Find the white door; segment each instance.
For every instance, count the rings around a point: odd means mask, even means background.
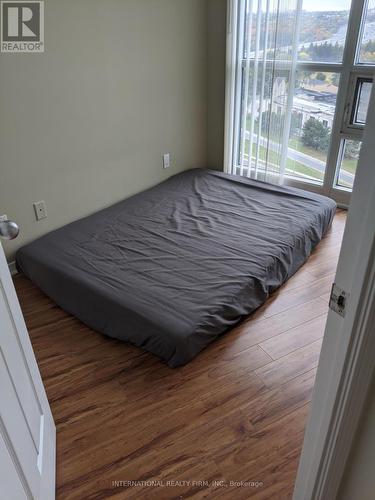
[[[356,431],[363,411],[375,368],[375,182],[374,160],[375,156],[375,87],[374,85],[368,111],[368,118],[349,211],[335,280],[336,286],[345,292],[344,310],[343,317],[332,310],[329,313],[321,353],[308,424],[306,430],[293,499],[298,500],[330,500],[342,498],[339,492],[340,484],[345,475],[345,468],[355,441]],[[372,490],[367,497],[358,495],[352,499],[375,498]],[[362,482],[363,489],[371,484],[364,476]]]
[[[55,458],[56,436],[55,426],[26,327],[1,244],[0,242],[0,498],[5,500],[20,500],[24,499],[43,500],[53,500],[55,496]],[[8,222],[0,222],[0,235],[9,239],[16,236],[14,229],[16,226]]]

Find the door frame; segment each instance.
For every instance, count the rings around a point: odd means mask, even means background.
[[[335,283],[350,294],[348,299],[345,318],[332,311],[329,312],[308,422],[293,496],[293,500],[321,500],[337,498],[341,482],[375,369],[375,337],[373,333],[373,326],[375,322],[375,217],[375,170],[372,165],[375,154],[375,89],[373,89],[363,143],[336,275]]]

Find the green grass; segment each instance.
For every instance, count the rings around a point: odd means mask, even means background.
[[[351,159],[344,159],[342,163],[342,168],[346,171],[353,174],[353,176],[356,172],[358,161],[359,160]]]
[[[323,152],[314,150],[315,149],[304,146],[299,138],[291,138],[289,141],[289,147],[298,150],[298,151],[308,155],[324,162],[328,161],[327,160],[327,154]],[[354,175],[356,171],[358,160],[353,159],[345,158],[342,163],[342,167],[345,171],[350,173]]]
[[[327,160],[327,153],[320,151],[318,151],[312,148],[304,146],[301,141],[300,137],[291,137],[288,144],[290,148],[294,149],[298,151],[321,161],[326,162]],[[272,141],[279,142],[280,138],[278,137],[274,137],[273,138],[271,134],[270,139]],[[268,139],[267,133],[266,135],[261,134],[264,139]],[[257,128],[256,131],[257,133]]]
[[[323,173],[290,159],[287,159],[286,168],[291,174],[295,175],[308,176],[318,181],[323,181]],[[269,149],[268,160],[269,162],[278,165],[279,161],[279,155],[275,152]],[[267,150],[264,146],[260,146],[260,154],[259,156],[261,160],[265,161],[266,159]],[[257,145],[253,144],[252,152],[254,158],[256,155]],[[246,147],[245,154],[248,154],[249,146],[247,142]]]
[[[288,158],[286,166],[287,170],[293,175],[308,176],[320,182],[322,182],[324,178],[324,173],[306,166],[301,163]],[[316,159],[325,162],[327,161],[327,154],[321,151],[317,151],[312,148],[304,146],[299,138],[291,138],[289,141],[289,147]],[[342,163],[342,169],[349,173],[355,175],[357,166],[357,160],[353,159],[344,159]],[[279,155],[270,149],[268,158],[270,163],[279,164]],[[260,146],[260,159],[265,161],[266,157],[266,149],[264,146]],[[253,144],[253,156],[256,157],[256,144]],[[342,180],[341,184],[350,187],[352,186]],[[246,154],[248,154],[249,147],[247,142],[246,147]]]
[[[321,161],[326,162],[327,160],[327,153],[320,151],[318,151],[312,148],[303,145],[300,139],[298,138],[291,138],[289,141],[289,147],[298,151],[314,158]]]

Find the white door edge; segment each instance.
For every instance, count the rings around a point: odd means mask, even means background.
[[[332,311],[329,312],[309,418],[294,493],[293,500],[324,500],[336,498],[352,444],[354,434],[361,416],[372,374],[375,368],[375,339],[373,333],[375,317],[375,220],[375,171],[373,167],[373,160],[375,156],[375,91],[373,91],[369,107],[368,120],[354,188],[335,281],[339,287],[350,293],[346,315],[344,319]]]

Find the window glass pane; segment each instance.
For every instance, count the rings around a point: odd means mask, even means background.
[[[371,64],[375,64],[375,0],[369,0],[363,21],[362,35],[359,48],[358,61],[361,63]]]
[[[347,188],[352,189],[353,185],[358,162],[361,145],[361,141],[351,140],[344,140],[341,158],[341,162],[339,168],[339,172],[337,182],[338,186]]]
[[[339,74],[326,72],[313,73],[304,71],[298,71],[296,81],[293,104],[286,175],[297,177],[308,182],[323,182],[326,167],[328,151],[333,123],[339,82]]]
[[[251,177],[271,180],[279,175],[284,163],[285,155],[284,143],[287,138],[288,124],[287,104],[292,72],[292,56],[291,47],[295,45],[296,36],[295,27],[298,14],[298,0],[268,1],[255,2],[247,0],[244,18],[245,24],[244,28],[245,48],[242,66],[241,105],[239,111],[240,119],[234,153],[238,167],[236,173]],[[274,98],[276,94],[278,99],[276,104]]]
[[[303,10],[302,14],[299,51],[298,57],[300,61],[329,62],[333,62],[337,63],[342,62],[344,47],[346,38],[351,0],[303,0]]]
[[[367,79],[362,78],[358,78],[356,87],[354,103],[353,104],[353,110],[351,118],[351,125],[357,125],[364,126],[366,122],[367,113],[368,109],[372,86],[372,82]]]
[[[256,83],[254,79],[254,61],[250,63],[250,82],[247,99],[244,93],[246,86],[244,81],[242,87],[242,107],[246,112],[246,119],[242,133],[242,138],[239,150],[238,164],[242,166],[235,172],[241,175],[248,175],[251,169],[257,168],[257,173],[267,172],[269,176],[279,171],[280,159],[286,119],[285,112],[287,105],[287,97],[289,90],[290,70],[276,69],[272,66],[266,66],[264,72],[259,70]]]
[[[271,0],[269,3],[267,0],[255,1],[247,0],[246,7],[246,23],[243,52],[245,60],[248,56],[251,58],[256,58],[257,45],[261,55],[266,51],[267,59],[272,60],[276,59],[281,60],[291,60],[291,50],[296,37],[295,24],[296,26],[298,0]]]

